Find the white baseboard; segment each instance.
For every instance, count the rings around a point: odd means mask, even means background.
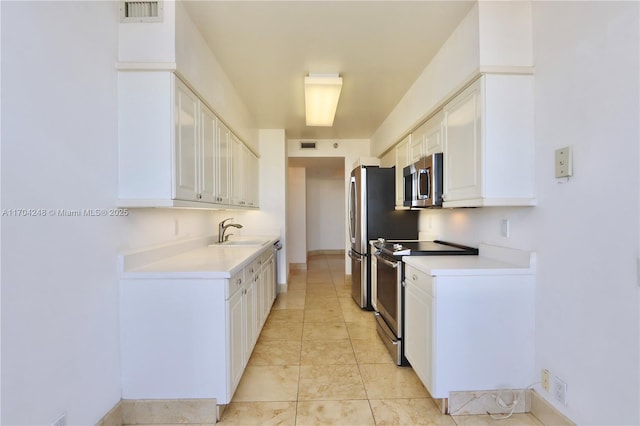
[[[536,391],[532,390],[531,393],[531,413],[541,422],[545,425],[562,426],[576,426],[576,424],[570,420],[542,397]]]

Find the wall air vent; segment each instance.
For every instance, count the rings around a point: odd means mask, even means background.
[[[316,142],[314,141],[303,141],[305,142],[300,142],[300,148],[303,149],[316,149]]]
[[[163,0],[137,0],[133,1],[125,0],[120,2],[120,17],[122,23],[131,23],[162,22],[163,18]]]

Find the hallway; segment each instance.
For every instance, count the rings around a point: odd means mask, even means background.
[[[231,404],[226,409],[219,424],[224,425],[436,425],[444,426],[483,425],[542,425],[532,414],[517,414],[506,420],[493,420],[489,415],[452,417],[440,414],[436,405],[411,368],[398,368],[394,363],[377,335],[373,313],[359,309],[350,297],[350,283],[346,281],[344,273],[344,255],[321,254],[308,257],[308,270],[292,270],[287,294],[280,294],[263,329]]]

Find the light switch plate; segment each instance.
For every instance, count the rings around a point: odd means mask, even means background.
[[[555,177],[558,178],[568,177],[572,176],[572,151],[570,147],[564,147],[566,148],[557,149],[555,152]]]

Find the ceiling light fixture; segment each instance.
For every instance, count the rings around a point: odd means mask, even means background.
[[[305,79],[305,96],[306,126],[332,127],[342,86],[342,78],[337,74],[309,74]]]

